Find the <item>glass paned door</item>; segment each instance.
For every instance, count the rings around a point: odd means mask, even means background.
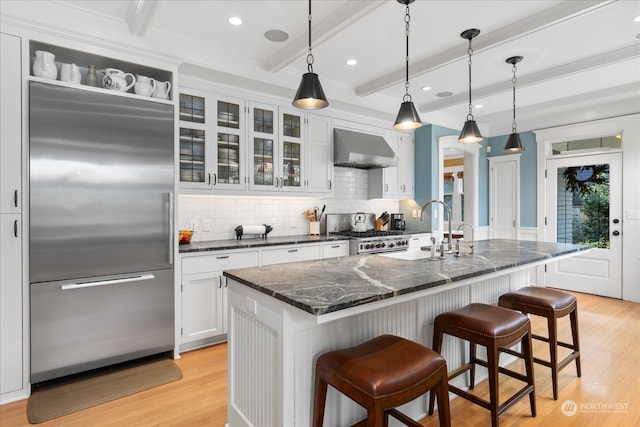
[[[246,189],[245,156],[245,146],[243,128],[243,119],[244,105],[243,101],[230,98],[216,100],[216,118],[215,122],[216,136],[216,145],[214,149],[216,157],[214,176],[214,189],[230,189],[241,190]]]
[[[265,185],[274,186],[274,169],[273,160],[274,162],[273,140],[261,138],[254,138],[254,150],[253,154],[254,164],[254,185]]]
[[[219,132],[217,140],[218,141],[217,158],[218,171],[217,176],[217,182],[221,184],[240,184],[240,165],[239,161],[240,157],[240,139],[239,135],[223,133]]]
[[[180,181],[186,182],[205,183],[205,131],[201,130],[185,128],[180,128]]]
[[[283,146],[283,168],[282,172],[283,180],[283,186],[288,187],[295,187],[299,188],[301,185],[301,145],[298,143],[284,141]]]
[[[562,243],[583,244],[592,247],[586,254],[548,264],[546,279],[547,286],[617,298],[621,298],[622,288],[622,170],[621,152],[560,158],[556,156],[547,160],[546,204],[547,222],[546,232],[547,240]]]
[[[180,94],[180,120],[197,123],[205,123],[205,99],[202,97],[185,94]]]
[[[250,189],[254,190],[273,191],[277,191],[280,183],[278,163],[280,154],[277,136],[278,122],[277,108],[265,104],[249,103],[249,126],[251,146],[250,160],[251,172]]]

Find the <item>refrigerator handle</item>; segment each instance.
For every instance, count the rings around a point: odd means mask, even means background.
[[[174,265],[174,207],[173,192],[169,192],[168,195],[169,200],[168,204],[169,226],[169,258],[168,260],[170,265]]]
[[[108,285],[124,283],[140,281],[153,279],[156,277],[152,274],[143,274],[130,277],[115,279],[104,280],[85,282],[80,282],[62,285],[61,286],[61,290],[69,290]]]

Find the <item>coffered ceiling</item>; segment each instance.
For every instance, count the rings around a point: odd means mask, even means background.
[[[468,111],[468,72],[467,41],[459,36],[466,28],[479,28],[482,33],[473,41],[472,90],[475,116],[487,136],[510,133],[512,117],[512,71],[505,59],[516,54],[525,57],[518,66],[516,99],[518,131],[522,131],[640,112],[640,21],[640,2],[633,0],[604,1],[512,0],[417,0],[410,5],[410,92],[423,121],[460,129]],[[231,0],[198,1],[140,0],[120,1],[88,0],[29,2],[2,0],[3,22],[19,19],[133,47],[165,54],[179,63],[181,73],[256,90],[291,99],[306,68],[308,2],[304,0]],[[394,0],[315,0],[312,5],[314,70],[318,75],[333,108],[367,114],[393,122],[404,93],[405,61],[405,6]],[[278,29],[289,37],[283,41],[269,41],[264,33]],[[232,26],[227,21],[232,15],[242,19],[242,25]],[[357,59],[357,65],[347,66],[346,59]]]

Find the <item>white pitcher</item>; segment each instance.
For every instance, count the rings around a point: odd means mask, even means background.
[[[146,96],[151,96],[156,87],[156,81],[152,78],[140,75],[136,75],[136,82],[134,88],[135,93],[139,95]]]
[[[75,83],[80,85],[81,79],[81,75],[79,67],[74,64],[61,64],[61,71],[60,80],[62,81]]]
[[[35,53],[35,60],[33,64],[33,74],[38,77],[41,77],[56,80],[58,72],[55,62],[55,55],[51,52],[36,50]]]
[[[168,99],[169,97],[169,93],[171,88],[171,84],[169,81],[163,82],[157,82],[157,80],[155,85],[156,87],[152,95],[154,97],[162,99]]]
[[[113,68],[108,68],[104,69],[105,75],[103,78],[103,87],[107,89],[119,91],[126,92],[130,89],[135,85],[136,79],[131,73],[126,73],[121,70]],[[131,79],[131,83],[127,85],[127,78]]]

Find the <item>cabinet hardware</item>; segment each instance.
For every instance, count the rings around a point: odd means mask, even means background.
[[[14,205],[17,209],[18,205],[18,190],[16,190],[18,189],[14,190]]]
[[[293,253],[298,251],[298,249],[289,249],[288,251],[289,253]]]
[[[61,285],[61,290],[69,290],[108,285],[118,284],[148,280],[156,278],[153,274],[144,274],[140,275],[117,279],[104,280],[100,280],[87,282],[80,282]]]
[[[220,259],[227,259],[229,258],[228,254],[227,256],[218,256],[215,258]]]
[[[211,175],[210,173],[206,174],[208,175],[208,185],[211,185]]]
[[[17,239],[18,235],[18,220],[15,220],[14,223],[14,235]]]
[[[340,248],[340,245],[334,245],[332,246],[330,247],[332,248]]]
[[[387,191],[388,193],[388,184],[385,184],[384,189],[385,194]]]
[[[213,184],[214,186],[217,185],[217,174],[214,173],[213,175],[214,177],[214,182]]]
[[[329,190],[333,189],[332,188],[332,180],[330,180],[328,181],[329,185]]]
[[[219,284],[219,289],[222,289],[222,279],[221,277],[217,277]]]

